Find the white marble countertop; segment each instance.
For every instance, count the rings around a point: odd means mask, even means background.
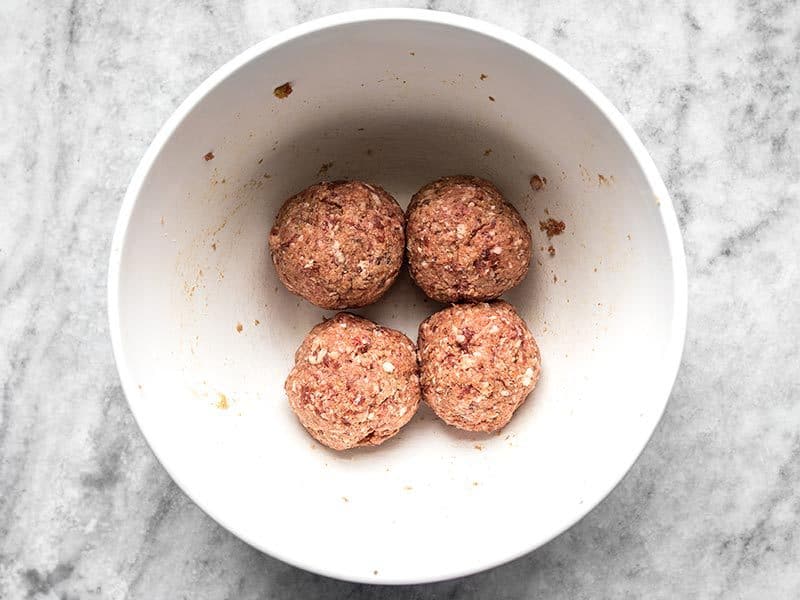
[[[146,447],[125,403],[111,354],[105,310],[107,260],[113,226],[129,177],[156,131],[187,94],[218,66],[268,35],[305,20],[370,3],[350,0],[227,3],[215,0],[200,3],[67,1],[30,4],[13,0],[1,4],[0,175],[5,192],[0,231],[0,598],[510,598],[787,598],[800,596],[800,187],[800,3],[795,1],[616,3],[601,9],[591,0],[539,3],[451,0],[427,5],[489,20],[523,34],[561,56],[595,82],[631,122],[653,156],[674,197],[685,239],[690,279],[689,331],[683,363],[667,412],[645,452],[621,485],[579,524],[543,548],[505,566],[461,580],[410,588],[379,588],[334,581],[298,570],[253,550],[213,522],[177,489]]]

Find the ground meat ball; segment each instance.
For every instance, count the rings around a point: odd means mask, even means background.
[[[395,281],[403,260],[404,240],[404,214],[394,198],[380,187],[357,181],[336,181],[313,185],[289,199],[280,209],[269,237],[269,244],[277,274],[289,290],[319,307],[327,309],[353,308],[373,303],[381,297]]]
[[[422,396],[439,417],[449,424],[464,430],[490,432],[504,427],[535,386],[540,373],[540,356],[536,342],[522,319],[511,305],[501,300],[490,303],[466,304],[453,306],[434,314],[421,324],[418,338]]]
[[[417,284],[432,299],[442,302],[481,301],[495,298],[520,283],[527,273],[531,256],[531,235],[528,226],[514,207],[505,201],[497,188],[489,181],[469,176],[454,176],[441,179],[425,186],[414,195],[407,211],[406,237],[410,273]]]
[[[284,383],[290,405],[302,424],[315,439],[332,449],[341,450],[367,445],[379,445],[396,434],[412,417],[418,408],[420,397],[418,369],[414,344],[404,334],[348,313],[339,313],[333,318],[314,327],[305,338],[295,355],[295,365]]]

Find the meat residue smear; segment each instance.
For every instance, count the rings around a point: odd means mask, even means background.
[[[214,159],[216,157],[215,156],[213,152],[209,151],[203,157],[205,161],[209,161]]]
[[[565,223],[562,221],[557,221],[552,218],[550,218],[545,221],[539,221],[540,230],[546,232],[548,239],[561,234],[565,229]]]
[[[536,191],[542,190],[547,184],[547,178],[539,176],[538,174],[534,174],[530,180],[530,185],[533,190]]]
[[[284,99],[288,97],[293,92],[293,88],[290,82],[287,82],[275,88],[273,92],[274,96],[279,99]]]

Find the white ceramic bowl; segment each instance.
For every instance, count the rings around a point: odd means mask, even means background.
[[[579,520],[619,482],[643,448],[663,412],[679,364],[686,322],[687,284],[681,238],[669,196],[647,152],[623,118],[583,76],[530,41],[486,23],[439,12],[388,9],[345,13],[298,26],[251,48],[213,74],[176,110],[148,149],[130,184],[116,229],[110,262],[109,309],[113,347],[124,389],[137,422],[160,461],[185,492],[219,523],[258,549],[305,569],[348,580],[390,583],[424,582],[469,574],[510,560],[543,544]],[[418,187],[442,175],[466,173],[494,180],[532,226],[535,244],[533,266],[525,282],[505,296],[527,320],[542,349],[543,375],[535,391],[500,435],[470,435],[445,426],[425,407],[395,438],[379,447],[336,454],[311,440],[290,411],[282,387],[301,337],[327,313],[288,293],[277,279],[267,252],[267,234],[279,205],[290,195],[324,176],[328,178],[358,178],[385,186],[404,206]],[[382,302],[357,312],[415,337],[419,322],[440,307],[425,300],[404,273]],[[537,224],[550,216],[564,220],[567,231],[549,241]],[[535,193],[528,183],[532,173],[548,178],[546,188]],[[291,81],[294,93],[280,101],[272,89]]]

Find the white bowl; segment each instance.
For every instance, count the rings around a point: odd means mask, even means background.
[[[669,196],[647,152],[623,118],[585,78],[536,44],[492,25],[442,12],[393,9],[350,12],[304,24],[256,45],[221,68],[191,94],[159,132],[132,178],[117,225],[110,259],[109,310],[114,353],[131,410],[155,454],[182,489],[210,516],[253,546],[302,568],[342,579],[386,583],[428,582],[468,574],[508,561],[538,547],[575,523],[611,491],[639,455],[663,412],[679,364],[686,322],[687,282],[681,238]],[[277,209],[286,197],[321,178],[356,178],[383,185],[405,206],[414,190],[437,177],[463,172],[492,179],[530,223],[536,246],[528,279],[505,296],[526,319],[540,345],[544,371],[537,388],[500,435],[471,435],[443,425],[426,407],[396,437],[379,447],[336,453],[313,442],[290,411],[282,387],[301,337],[327,313],[288,293],[276,277],[267,251],[267,234]],[[415,337],[419,322],[440,307],[424,298],[404,273],[383,301],[358,312]],[[567,223],[565,233],[549,241],[537,224],[551,216]],[[272,89],[290,80],[295,90],[287,99],[276,99]],[[547,178],[546,188],[535,193],[528,182],[533,173]]]

